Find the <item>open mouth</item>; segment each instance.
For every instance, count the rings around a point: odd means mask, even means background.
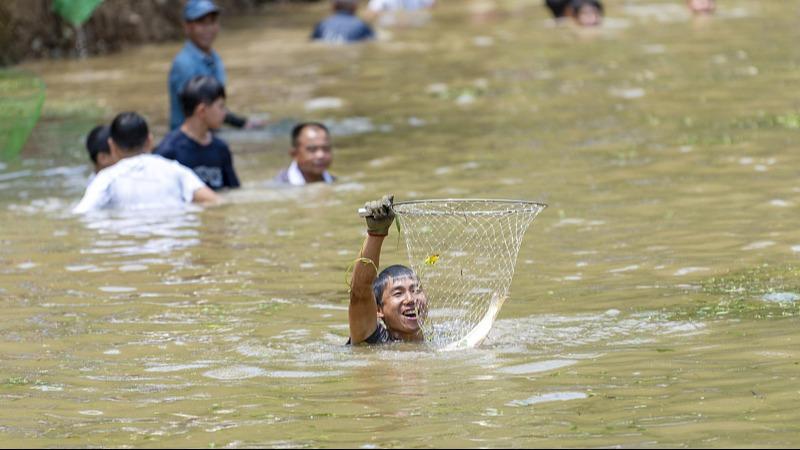
[[[409,319],[411,319],[416,320],[418,317],[417,311],[415,310],[407,310],[402,313],[403,316]]]

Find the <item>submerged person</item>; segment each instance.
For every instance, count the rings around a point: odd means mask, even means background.
[[[333,14],[316,25],[312,33],[311,39],[332,43],[351,43],[375,39],[375,34],[371,27],[357,16],[356,12],[358,5],[358,0],[331,0],[333,10]]]
[[[352,274],[349,309],[349,326],[350,338],[347,344],[382,344],[394,342],[421,342],[423,337],[420,321],[424,317],[427,305],[427,299],[418,277],[410,268],[400,265],[392,265],[378,273],[382,243],[387,236],[394,219],[393,204],[393,197],[387,195],[378,201],[368,202],[365,206],[366,211],[367,237]]]
[[[75,214],[110,208],[119,209],[171,208],[180,207],[191,202],[206,204],[213,204],[219,201],[217,195],[209,188],[189,169],[178,163],[150,153],[152,146],[152,136],[144,118],[133,112],[126,112],[118,115],[111,124],[109,144],[113,165],[100,171],[90,183],[80,203],[72,210]]]
[[[571,18],[580,26],[597,26],[601,24],[604,11],[602,3],[598,0],[546,0],[546,5],[556,19]]]
[[[198,76],[187,82],[179,95],[183,112],[186,118],[179,128],[166,135],[153,153],[178,162],[191,169],[212,189],[216,191],[225,188],[238,188],[240,183],[234,168],[232,154],[227,144],[212,132],[222,126],[226,113],[225,102],[226,96],[224,86],[213,77],[207,76]]]
[[[185,118],[179,97],[180,92],[188,81],[197,76],[213,76],[224,86],[227,81],[226,72],[222,60],[218,54],[212,47],[215,39],[220,30],[219,17],[221,11],[219,7],[210,0],[188,0],[183,10],[184,30],[187,40],[184,46],[174,59],[168,78],[168,82],[170,105],[170,129],[174,130],[181,126]],[[227,111],[225,118],[225,123],[238,128],[255,128],[263,125],[263,121],[256,119],[249,119]]]
[[[333,150],[329,130],[325,125],[315,122],[304,122],[293,127],[291,139],[292,147],[289,154],[293,158],[290,166],[282,171],[276,176],[275,181],[280,184],[286,184],[296,186],[300,186],[316,182],[332,183],[336,179],[328,172],[333,160],[332,154]]]
[[[111,156],[111,152],[108,141],[110,136],[110,128],[106,125],[100,125],[92,129],[88,135],[85,143],[90,159],[93,164],[93,177],[102,170],[114,164],[114,162]]]
[[[695,14],[701,15],[706,14],[713,14],[716,8],[715,0],[687,0],[687,5],[691,12]]]

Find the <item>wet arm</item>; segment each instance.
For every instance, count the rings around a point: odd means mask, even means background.
[[[221,203],[219,196],[212,190],[205,186],[194,191],[192,202],[205,205],[213,205]]]
[[[377,326],[377,306],[375,297],[372,289],[372,285],[377,276],[377,272],[382,244],[385,236],[368,235],[360,256],[360,260],[356,261],[352,275],[349,310],[349,321],[351,344],[357,344],[363,342],[374,332]]]
[[[229,111],[225,114],[224,123],[237,128],[244,128],[246,125],[248,120],[245,116],[240,116]]]

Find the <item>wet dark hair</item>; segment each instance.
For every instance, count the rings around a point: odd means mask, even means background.
[[[546,0],[546,5],[550,10],[553,16],[557,18],[564,17],[566,8],[570,0]]]
[[[147,142],[149,135],[149,129],[146,120],[140,115],[134,112],[126,112],[118,114],[110,125],[110,137],[119,148],[125,151],[129,151],[141,149]]]
[[[334,10],[336,11],[355,12],[357,8],[358,4],[358,0],[332,0]]]
[[[291,139],[292,147],[297,147],[299,143],[299,137],[303,130],[308,127],[314,127],[322,129],[330,137],[330,133],[328,129],[324,124],[316,122],[304,122],[296,125],[292,130],[291,135]]]
[[[215,78],[211,76],[197,76],[187,81],[182,88],[178,95],[182,108],[185,117],[191,117],[199,104],[203,104],[210,105],[218,99],[226,97],[224,86]]]
[[[590,5],[594,6],[599,12],[602,16],[604,13],[603,4],[598,0],[570,0],[569,5],[572,9],[575,14],[577,14],[583,6]]]
[[[99,153],[106,153],[110,154],[110,148],[108,143],[108,139],[110,135],[110,128],[106,125],[100,125],[91,130],[86,139],[85,145],[91,159],[95,163],[97,163],[97,158]]]
[[[390,279],[398,279],[407,277],[416,278],[414,271],[407,267],[402,265],[392,265],[383,270],[374,281],[372,287],[378,307],[382,307],[382,296],[388,280]]]

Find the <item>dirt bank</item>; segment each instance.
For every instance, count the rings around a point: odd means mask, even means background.
[[[0,5],[0,65],[8,65],[27,58],[57,58],[78,56],[82,50],[86,54],[99,54],[112,52],[133,44],[171,40],[182,38],[181,15],[184,0],[104,0],[79,32],[52,11],[52,0],[1,0]],[[276,2],[301,2],[314,0],[216,0],[227,16],[248,13],[263,3]]]

